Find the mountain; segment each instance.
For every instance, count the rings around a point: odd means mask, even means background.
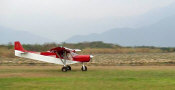
[[[75,42],[92,41],[103,41],[109,43],[114,43],[119,44],[125,46],[143,46],[141,45],[149,46],[153,46],[170,47],[175,47],[175,39],[174,41],[175,35],[175,15],[174,15],[167,18],[163,19],[156,23],[149,26],[135,29],[127,28],[118,28],[110,30],[100,34],[91,34],[83,36],[77,35],[79,36],[74,36],[64,42],[77,43]]]
[[[38,44],[46,42],[51,42],[53,41],[46,38],[35,35],[25,31],[19,31],[7,28],[0,26],[0,44],[6,44],[10,42],[19,41],[22,43],[29,44],[33,44],[37,43]]]
[[[144,14],[139,16],[133,17],[128,21],[131,21],[127,23],[129,23],[134,26],[131,27],[139,27],[148,26],[158,22],[163,19],[169,17],[173,15],[175,15],[175,11],[174,13],[175,7],[175,3],[174,3],[170,5],[165,7],[154,9]]]
[[[101,31],[103,30],[104,31],[108,28],[126,28],[124,27],[133,28],[138,28],[151,25],[158,22],[163,19],[169,17],[173,15],[175,15],[175,11],[174,13],[175,7],[175,3],[173,3],[169,5],[164,7],[158,8],[153,9],[140,15],[133,16],[123,17],[108,17],[100,18],[99,20],[95,20],[90,23],[97,26],[93,26],[95,27],[99,27],[97,28],[96,29],[96,30]],[[99,29],[101,29],[101,30],[97,30]],[[98,26],[102,26],[100,27]]]

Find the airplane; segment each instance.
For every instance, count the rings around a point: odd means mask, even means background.
[[[63,65],[62,69],[60,69],[64,72],[68,72],[66,71],[71,70],[71,68],[70,64],[81,63],[82,63],[82,65],[81,70],[83,71],[87,71],[87,66],[84,65],[84,63],[89,62],[93,57],[93,55],[79,55],[75,52],[82,51],[78,49],[71,49],[64,47],[59,47],[53,48],[48,51],[44,52],[40,52],[30,51],[25,50],[19,41],[15,41],[17,42],[14,42],[15,56],[26,58],[27,58],[35,60],[42,61],[50,63],[58,64]]]

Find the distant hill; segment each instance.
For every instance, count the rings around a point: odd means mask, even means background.
[[[101,41],[109,43],[113,43],[125,46],[144,46],[142,45],[149,46],[163,46],[167,47],[167,46],[171,47],[175,47],[175,16],[170,16],[170,17],[163,19],[157,23],[154,24],[149,26],[136,29],[126,28],[118,28],[110,30],[100,34],[91,34],[83,36],[78,35],[76,36],[71,37],[70,39],[66,40],[66,42],[74,43],[86,41]]]
[[[47,42],[51,42],[53,41],[46,38],[35,35],[25,31],[19,31],[7,28],[0,26],[0,44],[6,44],[10,42],[19,41],[22,43],[29,44],[42,43]]]
[[[138,16],[136,16],[120,19],[122,20],[115,20],[116,26],[118,27],[122,26],[120,27],[126,27],[137,28],[145,26],[148,26],[158,22],[163,19],[171,16],[175,15],[175,11],[174,13],[175,7],[175,3],[174,3],[170,5],[165,7],[159,8],[154,9],[148,12]]]

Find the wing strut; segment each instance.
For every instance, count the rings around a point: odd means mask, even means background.
[[[56,51],[56,56],[57,54],[58,58],[60,58],[60,59],[64,65],[65,67],[66,65],[66,60],[64,60],[60,57],[58,53]]]

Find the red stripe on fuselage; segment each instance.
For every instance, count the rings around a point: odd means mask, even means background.
[[[41,52],[40,55],[49,56],[56,56],[57,59],[59,57],[55,54],[57,53],[45,52]]]

